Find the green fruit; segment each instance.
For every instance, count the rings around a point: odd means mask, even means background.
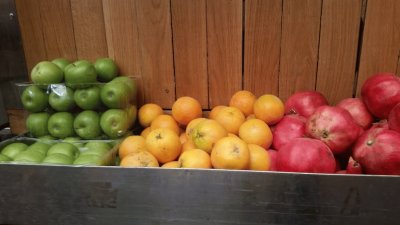
[[[130,95],[136,97],[137,93],[137,89],[136,78],[125,76],[120,76],[113,79],[112,82],[120,82],[125,83],[128,87],[130,91]]]
[[[9,158],[14,159],[15,157],[15,156],[24,151],[28,148],[28,145],[24,144],[25,143],[21,143],[15,142],[17,143],[12,143],[8,145],[2,149],[1,154],[7,156]]]
[[[7,162],[12,161],[12,159],[2,154],[0,154],[0,163],[3,162]]]
[[[100,119],[99,114],[94,111],[88,110],[87,110],[78,114],[75,118],[74,123],[74,127],[75,133],[79,136],[84,139],[93,139],[101,135]]]
[[[76,165],[80,165],[95,166],[99,166],[104,165],[103,158],[103,157],[96,155],[84,155],[82,156],[78,156],[80,157],[76,158],[73,164]]]
[[[104,133],[109,137],[113,139],[121,137],[125,135],[130,127],[129,121],[130,121],[128,114],[125,110],[119,109],[109,109],[101,115],[100,121],[100,125]]]
[[[57,111],[71,111],[75,106],[74,95],[74,91],[70,88],[63,85],[51,85],[51,90],[52,90],[49,96],[49,103],[52,108]]]
[[[101,89],[101,94],[100,92],[101,99],[105,106],[109,108],[116,109],[120,109],[125,108],[129,105],[131,97],[130,91],[128,85],[124,83],[120,82],[109,82],[104,85]]]
[[[101,105],[100,91],[101,89],[97,86],[93,86],[88,88],[82,89],[77,89],[74,94],[74,99],[77,105],[82,109],[86,110],[90,110],[99,109]]]
[[[113,78],[117,76],[118,72],[118,68],[114,61],[112,59],[108,58],[103,58],[96,60],[96,62],[94,64],[96,71],[98,75],[98,79],[103,82],[107,82],[112,80]]]
[[[36,151],[40,152],[44,155],[46,155],[48,150],[51,146],[52,145],[39,141],[31,145],[25,150],[28,151]]]
[[[41,163],[45,156],[46,155],[38,151],[24,151],[15,156],[14,161],[15,162],[33,163]]]
[[[102,141],[91,141],[87,143],[86,143],[84,147],[85,151],[90,151],[94,150],[103,149],[100,151],[106,150],[108,152],[112,147],[109,143]]]
[[[83,147],[84,147],[84,143],[82,142],[80,137],[66,137],[68,138],[64,138],[63,141],[64,142],[70,143],[74,145],[79,149]]]
[[[129,121],[130,126],[133,125],[137,118],[137,109],[136,105],[131,105],[131,106],[127,108],[127,110],[128,116],[130,120]]]
[[[70,61],[64,58],[58,58],[51,61],[51,62],[55,64],[63,71],[64,71],[64,68],[71,63],[70,62]]]
[[[74,118],[72,114],[68,112],[58,112],[50,116],[48,123],[48,130],[50,134],[51,135],[57,138],[64,138],[75,135],[73,125]]]
[[[33,113],[42,111],[46,109],[48,105],[48,96],[45,91],[37,86],[33,85],[31,85],[24,89],[24,90],[21,96],[21,101],[25,110]]]
[[[40,139],[37,141],[45,143],[50,144],[54,143],[55,137],[54,137],[50,135],[43,135],[45,136],[41,136],[37,139]]]
[[[40,85],[41,88],[46,88],[48,84],[52,84],[61,83],[63,80],[63,71],[55,64],[48,61],[42,61],[35,65],[31,72],[31,79],[33,83]]]
[[[85,60],[81,60],[73,63],[65,67],[65,82],[68,87],[75,88],[85,88],[90,86],[97,82],[97,74],[94,66],[89,62]]]
[[[39,137],[44,136],[49,134],[47,127],[48,127],[48,123],[50,116],[51,115],[45,112],[38,112],[40,113],[35,113],[31,114],[27,117],[26,122],[27,131],[34,137]]]
[[[42,163],[43,164],[51,164],[66,165],[70,165],[72,164],[74,160],[73,158],[68,156],[64,154],[56,153],[54,153],[54,154],[46,156]]]
[[[77,147],[70,143],[62,142],[61,143],[53,144],[55,145],[51,146],[47,153],[47,156],[49,156],[53,154],[63,154],[69,157],[74,158],[77,153],[79,150]]]

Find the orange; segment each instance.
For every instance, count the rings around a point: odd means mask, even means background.
[[[234,107],[224,107],[219,110],[215,117],[215,120],[221,124],[227,131],[228,132],[234,134],[238,134],[239,129],[241,125],[245,120],[245,116],[243,114],[238,108]]]
[[[255,100],[256,102],[256,97],[254,94],[249,91],[243,90],[239,91],[237,91],[231,98],[229,104],[229,106],[235,107],[239,109],[245,116],[247,116],[253,113],[253,107]]]
[[[250,159],[250,155],[248,147],[246,143],[240,139],[235,137],[224,137],[217,142],[213,148],[211,154],[211,162],[213,167],[217,169],[236,169],[240,170],[247,169],[249,165]]]
[[[184,144],[188,139],[188,135],[187,137],[186,133],[182,132],[184,133],[181,133],[179,137],[181,144]]]
[[[250,158],[249,169],[252,170],[259,170],[266,171],[270,169],[270,157],[268,151],[258,145],[252,144],[248,144],[248,146],[250,153]]]
[[[191,133],[190,137],[194,144],[195,148],[203,150],[207,152],[207,153],[211,153],[211,151],[215,143],[220,139],[226,136],[227,136],[227,132],[223,126],[216,121],[211,119],[207,119],[198,123],[193,129]]]
[[[202,108],[200,104],[197,100],[193,98],[188,96],[178,98],[173,104],[172,107],[172,115],[175,120],[180,124],[183,125],[187,125],[190,121],[194,119],[199,118],[202,116]]]
[[[156,158],[150,153],[146,151],[139,151],[141,152],[132,153],[126,156],[121,160],[120,165],[122,167],[159,167],[159,164]]]
[[[165,128],[159,128],[151,131],[148,135],[146,139],[146,147],[148,151],[156,157],[159,163],[164,163],[169,162],[174,160],[178,157],[181,152],[181,144],[178,135],[173,131],[169,129]]]
[[[149,127],[145,128],[141,133],[141,137],[142,135],[145,139],[150,132],[151,130],[151,127]]]
[[[184,143],[182,145],[182,153],[190,149],[194,149],[196,148],[192,140],[190,139],[189,139]]]
[[[138,118],[139,122],[141,126],[146,127],[150,126],[151,122],[158,116],[163,114],[163,110],[162,109],[159,105],[153,103],[149,103],[144,105],[139,109]]]
[[[191,132],[192,132],[193,128],[201,121],[205,120],[205,118],[197,118],[193,120],[189,122],[189,123],[186,127],[186,131],[185,131],[187,136],[189,137]]]
[[[163,168],[180,168],[180,163],[177,161],[172,161],[167,163],[166,163],[161,166]]]
[[[244,141],[249,144],[255,144],[267,149],[271,146],[273,138],[273,135],[271,130],[269,126],[263,121],[259,119],[249,119],[242,124],[239,129],[239,137]]]
[[[256,118],[254,114],[251,114],[247,116],[246,119],[247,120],[251,119],[255,119]]]
[[[211,119],[215,119],[215,117],[218,113],[220,110],[221,109],[225,108],[223,107],[228,107],[223,105],[219,105],[214,107],[213,107],[209,114],[208,118]]]
[[[211,168],[211,162],[210,155],[204,151],[199,149],[191,149],[186,151],[181,154],[178,160],[179,163],[181,168],[203,168],[208,169],[206,168]]]
[[[180,134],[180,128],[177,123],[171,115],[159,115],[153,120],[150,127],[151,127],[151,130],[154,130],[158,128],[165,128],[169,129],[173,131],[178,135]]]
[[[145,138],[142,136],[129,136],[123,140],[119,147],[119,157],[122,159],[126,156],[131,153],[135,153],[141,151],[145,151],[146,149],[146,145]]]
[[[277,96],[269,94],[266,94],[259,97],[254,104],[253,110],[254,110],[255,117],[262,120],[268,124],[269,125],[273,125],[280,121],[284,115],[284,105],[282,101]]]

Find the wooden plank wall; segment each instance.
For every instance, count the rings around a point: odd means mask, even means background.
[[[396,0],[192,0],[15,0],[18,14],[28,71],[39,61],[58,57],[94,60],[101,57],[110,57],[116,60],[123,75],[139,76],[141,102],[155,102],[168,110],[176,98],[186,95],[197,98],[205,110],[221,104],[227,104],[231,95],[241,89],[250,90],[258,96],[267,93],[278,95],[284,100],[298,90],[318,90],[326,96],[332,105],[341,99],[358,95],[363,81],[374,73],[385,72],[400,73],[400,1]]]

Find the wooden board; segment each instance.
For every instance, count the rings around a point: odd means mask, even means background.
[[[220,0],[216,1],[212,0],[207,0],[207,37],[208,59],[209,90],[210,106],[211,107],[222,104],[227,105],[231,96],[237,91],[242,89],[242,23],[243,25],[242,14],[243,0]]]
[[[387,0],[383,1],[379,0],[369,0],[367,4],[366,18],[362,46],[357,85],[357,95],[360,95],[360,89],[366,79],[376,73],[383,72],[388,72],[395,73],[397,69],[400,49],[400,1],[396,0]]]
[[[73,25],[72,18],[71,6],[69,0],[42,0],[35,4],[39,4],[40,12],[40,17],[42,21],[42,25],[45,47],[47,54],[47,59],[52,60],[55,58],[63,57],[71,60],[75,60],[77,58]]]
[[[322,93],[328,100],[332,104],[337,104],[341,99],[352,97],[355,78],[356,65],[361,9],[361,0],[348,0],[344,1],[330,0],[324,0],[323,5],[321,23],[321,30],[319,50],[318,68],[316,90]]]
[[[162,0],[155,0],[151,1],[145,0],[137,0],[137,15],[139,42],[139,46],[141,55],[141,60],[143,85],[146,90],[144,98],[145,102],[154,102],[159,104],[164,108],[171,108],[173,103],[175,100],[175,88],[173,62],[173,57],[172,36],[171,25],[170,2]]]
[[[321,10],[321,0],[306,0],[302,1],[294,0],[285,0],[283,4],[282,39],[281,46],[280,71],[279,84],[279,96],[284,100],[296,91],[305,90],[314,90],[315,88],[317,65]]]
[[[244,75],[243,79],[244,85],[244,89],[252,91],[257,96],[267,93],[271,94],[278,95],[279,79],[279,63],[280,53],[281,35],[282,1],[268,0],[247,0],[245,7],[245,15],[244,58]]]
[[[42,29],[42,22],[40,18],[40,9],[37,0],[15,0],[16,7],[22,39],[24,51],[25,59],[27,67],[28,74],[36,64],[42,60],[47,58],[44,39]]]
[[[85,59],[94,62],[97,58],[108,57],[108,51],[107,47],[105,29],[103,11],[103,7],[102,0],[87,0],[83,1],[79,0],[71,0],[71,6],[74,29],[75,40],[76,44],[77,56],[80,59]]]
[[[175,81],[176,83],[176,97],[189,96],[196,98],[200,103],[204,109],[208,109],[208,87],[207,64],[207,50],[206,27],[206,0],[172,0],[171,4],[174,52]]]

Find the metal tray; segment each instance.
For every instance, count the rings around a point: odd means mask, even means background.
[[[400,177],[394,176],[346,175],[239,171],[186,169],[142,168],[49,166],[35,165],[6,165],[0,165],[0,224],[83,225],[119,224],[179,224],[183,225],[228,224],[272,224],[276,225],[313,224],[342,224],[363,225],[368,224],[381,225],[399,224],[400,216]]]

